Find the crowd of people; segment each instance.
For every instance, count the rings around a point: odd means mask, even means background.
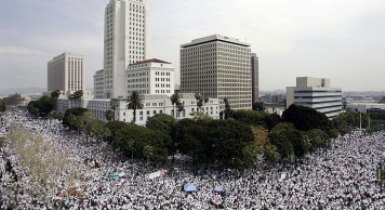
[[[186,165],[186,157],[177,156],[173,169],[151,180],[146,175],[164,169],[145,161],[120,158],[109,145],[100,140],[65,129],[58,120],[46,120],[29,118],[24,111],[9,111],[3,114],[0,126],[0,138],[6,138],[0,150],[1,164],[1,209],[131,209],[198,209],[289,209],[308,210],[323,209],[327,210],[344,209],[354,210],[363,209],[374,210],[385,209],[385,194],[382,183],[378,178],[378,167],[385,161],[385,132],[380,132],[370,135],[355,132],[333,139],[330,149],[318,151],[307,155],[291,164],[282,163],[272,166],[262,161],[255,167],[241,172],[229,169],[219,170],[204,169],[193,172]],[[38,135],[42,136],[45,142],[51,144],[54,150],[66,155],[67,161],[62,171],[54,173],[55,184],[43,187],[44,191],[34,192],[36,185],[32,183],[28,169],[20,163],[19,156],[7,138],[7,133],[12,132],[13,125],[19,125]],[[197,188],[192,192],[186,192],[183,187],[187,183]],[[220,194],[215,189],[223,189]]]

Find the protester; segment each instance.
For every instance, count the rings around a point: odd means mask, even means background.
[[[53,120],[31,119],[23,111],[8,111],[3,115],[4,121],[0,130],[0,137],[5,136],[12,125],[18,124],[41,135],[45,142],[53,145],[53,151],[62,152],[71,160],[63,171],[55,172],[55,185],[51,188],[44,186],[45,192],[34,192],[34,185],[28,168],[24,168],[19,161],[20,155],[6,142],[1,149],[0,175],[1,181],[1,209],[131,209],[213,209],[217,208],[232,209],[327,209],[385,209],[385,194],[377,173],[378,164],[384,165],[385,155],[384,132],[366,136],[357,131],[333,140],[331,149],[306,155],[296,166],[282,163],[272,167],[263,162],[254,168],[239,172],[235,170],[201,170],[194,174],[185,167],[188,158],[176,154],[175,169],[173,173],[155,173],[162,175],[150,180],[146,175],[163,169],[139,160],[121,160],[108,144],[65,129],[60,122]],[[197,187],[197,192],[187,193],[183,191],[183,185],[190,183]],[[225,191],[226,196],[214,192],[216,185]],[[70,174],[77,172],[73,179],[73,186],[68,181]]]

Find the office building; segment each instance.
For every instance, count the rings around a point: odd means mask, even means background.
[[[320,112],[325,114],[329,118],[333,118],[342,113],[342,92],[340,88],[332,88],[329,79],[320,78],[302,77],[298,77],[296,80],[296,87],[287,87],[287,108],[292,104],[309,107],[315,109]]]
[[[94,76],[94,97],[98,99],[103,98],[104,96],[104,70],[100,70],[96,72]]]
[[[224,110],[224,98],[228,99],[232,109],[251,109],[252,105],[252,93],[251,54],[250,45],[239,41],[239,40],[219,35],[210,36],[194,40],[189,43],[181,45],[181,92],[188,93],[198,93],[205,94],[209,97],[218,98],[221,105],[219,109]]]
[[[168,62],[157,59],[150,59],[148,60],[140,61],[130,65],[126,71],[127,85],[127,90],[128,95],[135,91],[141,94],[159,94],[171,96],[174,92],[175,77],[174,74],[174,67]]]
[[[48,62],[47,69],[47,91],[50,92],[58,90],[62,91],[65,94],[70,94],[76,91],[80,90],[84,90],[84,57],[85,56],[69,52],[66,52],[62,54],[55,57],[50,61]]]
[[[251,64],[252,82],[252,104],[255,104],[256,102],[260,102],[259,93],[259,61],[257,55],[254,53],[252,53],[251,56]]]
[[[110,0],[110,1],[105,10],[104,50],[104,98],[123,98],[127,97],[125,73],[129,65],[146,59],[147,51],[147,21],[146,0]]]

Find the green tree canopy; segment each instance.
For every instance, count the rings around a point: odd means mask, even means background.
[[[67,110],[64,115],[63,121],[63,125],[67,126],[72,129],[80,132],[81,131],[85,130],[86,126],[92,121],[97,119],[93,114],[86,109],[81,107],[75,107],[77,108],[72,108]]]
[[[255,158],[253,151],[256,151],[256,146],[251,144],[254,142],[254,137],[250,127],[246,124],[235,120],[228,120],[224,121],[218,120],[209,120],[211,121],[199,120],[195,121],[190,119],[183,119],[185,120],[178,121],[175,127],[175,137],[178,149],[184,154],[191,156],[196,163],[212,163],[216,162],[231,167],[242,167],[251,163],[254,162]]]
[[[330,139],[328,134],[322,130],[318,129],[314,129],[307,131],[306,134],[309,138],[310,144],[310,151],[314,151],[318,148],[326,147],[330,143]]]
[[[113,121],[115,117],[114,111],[110,110],[109,110],[105,112],[105,116],[107,120],[108,121]]]
[[[165,114],[158,114],[154,116],[147,119],[146,126],[146,127],[150,129],[159,131],[164,133],[170,136],[173,136],[173,133],[175,124],[175,120],[172,116]]]
[[[120,128],[114,139],[115,143],[111,144],[116,148],[120,150],[124,155],[129,156],[133,154],[135,158],[146,159],[152,161],[159,162],[159,161],[163,162],[167,160],[169,153],[167,149],[171,143],[171,139],[168,135],[161,132],[152,130],[144,127],[131,124],[126,124]]]
[[[251,110],[230,110],[229,113],[229,118],[231,118],[240,121],[249,125],[260,125],[266,127],[264,120],[265,116],[265,113],[253,111]]]
[[[257,102],[253,104],[252,108],[254,111],[263,112],[264,112],[266,108],[265,107],[264,103],[262,102]]]
[[[293,145],[287,135],[285,135],[284,131],[280,132],[273,132],[269,133],[269,140],[271,144],[275,146],[278,152],[281,156],[283,158],[287,158],[292,157],[290,156],[294,154],[294,149]]]
[[[27,109],[30,114],[36,117],[46,117],[50,115],[51,113],[55,108],[55,100],[51,97],[47,96],[43,96],[37,101],[32,101],[27,105]]]
[[[3,99],[4,103],[8,106],[16,106],[20,105],[24,100],[25,102],[25,98],[24,98],[19,94],[15,93],[17,94],[13,94],[8,96],[4,98]]]
[[[295,127],[299,130],[303,131],[307,131],[313,129],[320,129],[326,131],[326,132],[333,128],[330,120],[326,117],[326,115],[319,112],[314,109],[302,106],[298,106],[294,104],[292,104],[289,108],[284,111],[282,117],[284,122],[289,122],[293,123]]]
[[[6,105],[4,101],[5,100],[0,99],[0,112],[4,112],[6,109]]]
[[[278,114],[274,113],[272,114],[266,114],[265,119],[264,117],[264,121],[269,131],[271,130],[278,124],[282,121],[281,117]]]

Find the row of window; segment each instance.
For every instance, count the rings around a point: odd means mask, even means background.
[[[170,88],[170,84],[155,84],[155,87],[160,88],[158,87],[166,88]]]
[[[169,82],[172,80],[169,78],[155,78],[155,81],[165,81]]]
[[[169,90],[155,90],[155,93],[171,93],[171,91]]]

